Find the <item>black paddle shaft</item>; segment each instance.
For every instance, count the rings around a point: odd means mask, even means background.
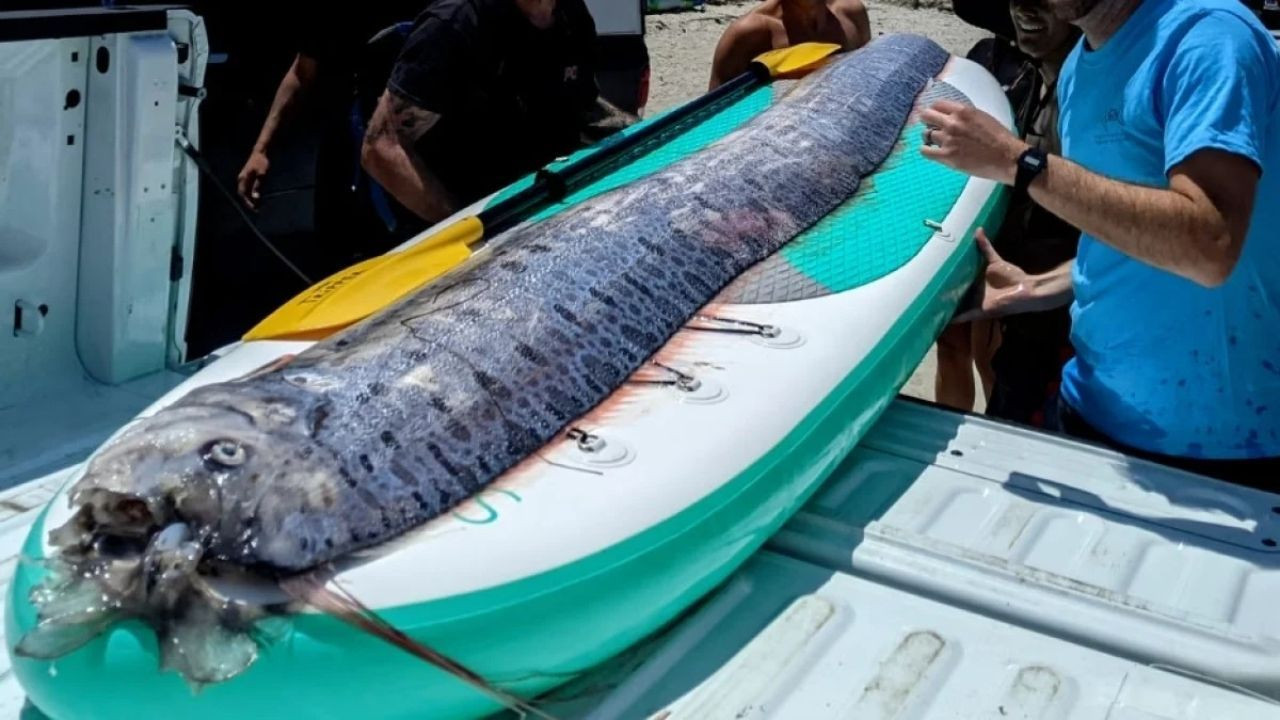
[[[628,133],[622,133],[602,142],[594,152],[558,170],[539,169],[530,186],[477,213],[486,235],[490,237],[517,224],[547,203],[560,201],[572,190],[593,180],[616,161],[640,147],[667,135],[696,118],[707,109],[718,106],[770,80],[772,74],[763,63],[753,62],[746,72],[657,119]]]

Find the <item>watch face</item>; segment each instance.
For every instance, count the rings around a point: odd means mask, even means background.
[[[1036,156],[1028,156],[1025,161],[1028,166],[1032,169],[1040,169],[1043,163],[1043,161],[1040,157]]]

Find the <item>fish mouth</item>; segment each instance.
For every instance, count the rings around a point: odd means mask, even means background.
[[[79,649],[123,620],[139,619],[156,631],[161,669],[179,673],[194,688],[227,680],[246,670],[258,656],[261,632],[255,625],[275,608],[237,601],[220,592],[210,579],[230,570],[207,558],[205,543],[186,523],[175,521],[159,526],[145,499],[106,491],[96,491],[68,522],[48,533],[55,552],[42,562],[46,577],[30,591],[29,599],[37,613],[37,622],[18,640],[13,652],[26,658],[53,660]]]

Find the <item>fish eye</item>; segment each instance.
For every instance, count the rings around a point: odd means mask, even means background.
[[[206,445],[202,453],[202,457],[206,464],[215,466],[224,469],[234,468],[243,464],[247,458],[247,454],[243,446],[233,440],[221,439],[213,441]]]

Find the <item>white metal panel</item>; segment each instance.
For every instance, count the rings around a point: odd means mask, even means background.
[[[1019,466],[1030,459],[1072,467],[1117,459],[1086,447],[898,401],[866,439],[871,449],[862,461],[889,481],[851,485],[836,480],[809,506],[807,520],[791,525],[776,546],[795,547],[797,536],[813,536],[799,551],[820,561],[816,565],[765,551],[698,610],[665,633],[557,692],[546,709],[559,718],[698,718],[859,719],[966,718],[1038,720],[1272,720],[1280,715],[1271,703],[1104,652],[1089,638],[1059,633],[1060,628],[1027,622],[1012,610],[1044,601],[1034,594],[1009,592],[1000,605],[975,608],[971,598],[950,597],[931,588],[913,594],[872,578],[833,569],[841,557],[860,557],[854,550],[880,541],[858,529],[874,523],[860,518],[891,517],[900,505],[914,504],[909,492],[919,483],[943,505],[956,494],[943,492],[918,467],[912,475],[893,474],[899,462],[883,450],[911,432],[941,466],[934,471],[963,476],[958,461],[974,467]],[[0,494],[0,568],[11,568],[13,554],[40,506],[74,473],[74,468]],[[1154,631],[1130,613],[1112,611],[1102,618],[1113,636],[1134,637]],[[9,717],[26,702],[11,675],[0,674],[0,717]],[[1042,554],[1081,555],[1066,537],[1044,535]],[[1230,641],[1221,646],[1199,645],[1205,664],[1233,659]],[[1264,606],[1238,611],[1264,628],[1276,625]],[[965,572],[966,558],[941,558],[929,571]],[[833,549],[838,529],[846,551],[819,558],[818,548]],[[1200,568],[1231,561],[1230,553],[1210,553]],[[1103,528],[1130,527],[1123,521],[1103,517]],[[1157,633],[1157,640],[1174,645],[1185,638]],[[821,518],[839,507],[843,519]],[[1029,609],[1042,615],[1053,612],[1054,606]],[[1023,582],[1035,587],[1039,576],[1028,574]],[[909,569],[914,561],[897,556]]]
[[[1280,707],[1267,701],[1152,668],[1032,630],[843,573],[766,552],[757,556],[711,600],[663,637],[555,693],[544,709],[555,717],[600,720],[647,718],[658,720],[922,720],[926,718],[1016,720],[1272,720],[1280,717]]]
[[[89,84],[97,60],[89,38],[0,43],[0,489],[78,461],[113,430],[182,378],[165,370],[109,387],[90,378],[82,361],[76,333],[104,338],[98,349],[113,341],[107,335],[137,328],[126,323],[106,326],[115,311],[134,321],[149,315],[157,320],[144,341],[155,347],[146,363],[156,371],[163,367],[169,301],[169,246],[173,244],[172,214],[115,192],[116,157],[145,157],[147,178],[158,178],[154,187],[162,189],[173,182],[173,160],[157,157],[171,151],[177,85],[172,56],[134,77],[146,83],[127,94],[99,92],[96,83],[120,74],[122,59],[115,53],[107,76],[94,70],[95,86]],[[82,218],[86,154],[98,156],[91,164],[105,193],[102,203],[146,226],[142,232],[114,225],[116,219],[93,215]],[[133,126],[137,113],[118,111],[116,102],[146,105],[147,144],[137,146],[144,130]],[[155,283],[145,287],[131,273],[155,268]],[[176,207],[173,196],[156,193],[158,203]],[[15,307],[22,307],[22,331],[15,332]],[[194,214],[194,185],[183,190]],[[81,231],[88,246],[81,267]],[[151,95],[168,89],[168,100]],[[89,310],[87,317],[77,318],[82,307]],[[114,294],[117,281],[126,294]],[[168,231],[150,230],[168,224]]]
[[[773,542],[774,549],[838,570],[850,571],[980,611],[1005,622],[1034,628],[1144,663],[1178,668],[1280,698],[1280,625],[1275,612],[1280,583],[1280,496],[1209,480],[1043,434],[901,402],[893,407],[836,476]]]
[[[87,372],[99,381],[112,385],[164,369],[167,354],[170,302],[170,266],[177,218],[173,192],[177,87],[176,47],[167,32],[112,35],[93,39],[87,98],[93,109],[88,118],[81,242],[77,329],[77,349]],[[103,57],[109,58],[104,70],[99,61]]]
[[[0,410],[43,396],[60,375],[80,371],[74,348],[77,249],[80,225],[80,193],[83,159],[84,95],[88,41],[75,39],[0,43]],[[0,447],[0,466],[11,460]]]
[[[594,19],[598,35],[642,35],[644,30],[644,23],[642,7],[642,0],[586,0],[586,4]]]
[[[200,178],[197,166],[183,153],[175,153],[174,180],[171,187],[176,216],[173,242],[178,253],[180,276],[173,284],[170,300],[167,362],[172,368],[188,362],[186,340],[195,251]],[[179,55],[178,81],[189,88],[194,95],[180,95],[177,99],[176,125],[199,149],[200,127],[199,106],[203,98],[204,82],[210,49],[206,28],[202,18],[187,10],[169,10],[169,35],[187,46],[186,58]]]

